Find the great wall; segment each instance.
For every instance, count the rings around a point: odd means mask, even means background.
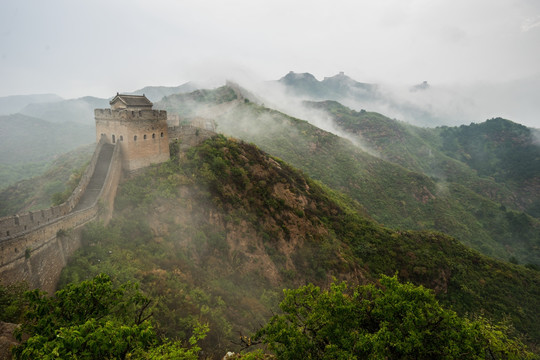
[[[196,128],[190,125],[168,127],[166,111],[152,109],[152,104],[145,96],[117,95],[111,102],[111,109],[95,109],[97,147],[78,185],[66,202],[60,205],[37,211],[0,218],[0,285],[26,281],[30,288],[37,288],[51,293],[55,291],[62,270],[70,257],[81,245],[81,231],[85,224],[98,219],[108,223],[112,215],[117,188],[124,177],[154,164],[169,160],[169,142],[178,139],[181,147],[192,146],[214,135],[214,129]]]

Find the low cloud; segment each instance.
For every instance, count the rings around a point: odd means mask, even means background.
[[[533,18],[528,18],[523,21],[521,27],[521,31],[524,32],[528,32],[535,28],[540,27],[540,16],[537,16]]]

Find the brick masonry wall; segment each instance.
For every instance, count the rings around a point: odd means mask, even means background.
[[[15,236],[11,236],[0,241],[0,283],[11,283],[26,280],[31,288],[39,288],[50,293],[54,292],[62,269],[66,264],[68,259],[81,244],[81,229],[87,223],[99,217],[106,221],[110,219],[117,187],[122,175],[121,165],[120,148],[115,147],[105,182],[97,201],[89,208],[58,217],[27,231],[22,232]]]
[[[172,140],[179,140],[179,150],[182,151],[189,149],[190,147],[197,146],[205,140],[210,138],[216,135],[215,132],[192,126],[188,125],[182,125],[184,126],[168,127],[169,138]]]
[[[166,111],[160,110],[125,110],[95,109],[96,129],[96,138],[100,138],[104,137],[106,142],[120,144],[122,149],[123,165],[123,169],[129,172],[148,166],[151,164],[163,162],[169,159],[169,138],[167,128],[167,115]]]
[[[77,187],[75,189],[66,202],[57,206],[42,210],[0,218],[0,244],[5,241],[11,238],[16,237],[23,233],[32,231],[34,229],[68,214],[75,206],[86,189],[94,170],[103,142],[99,141],[90,162],[82,176]]]
[[[60,273],[68,259],[81,245],[81,230],[85,224],[95,219],[100,218],[107,222],[112,215],[117,188],[123,174],[122,167],[124,163],[123,152],[125,148],[116,142],[106,179],[97,201],[89,208],[74,212],[70,212],[78,202],[88,183],[96,166],[97,159],[102,146],[106,139],[99,142],[91,161],[84,174],[79,185],[65,204],[45,210],[0,219],[0,229],[5,235],[9,230],[9,236],[0,237],[0,283],[11,283],[21,281],[27,281],[31,288],[39,288],[50,293],[55,292]],[[215,132],[191,126],[180,126],[165,129],[164,137],[168,142],[169,138],[178,140],[179,151],[183,151],[204,141],[216,135]],[[134,131],[142,130],[156,130],[156,129],[140,127]],[[167,142],[167,157],[161,161],[166,161],[169,157],[169,146]],[[144,153],[144,149],[139,152]]]

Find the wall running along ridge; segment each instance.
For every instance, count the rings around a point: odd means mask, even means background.
[[[189,125],[182,125],[168,128],[169,138],[173,141],[178,140],[178,146],[181,153],[186,150],[190,148],[198,145],[204,141],[216,135],[217,134],[213,131],[200,128]],[[172,144],[169,146],[173,146]]]
[[[108,223],[112,215],[117,188],[122,176],[156,163],[165,162],[169,157],[169,139],[180,154],[214,136],[216,132],[189,125],[169,127],[166,124],[167,115],[165,111],[153,110],[141,110],[137,111],[125,110],[96,109],[96,136],[99,140],[91,160],[84,172],[77,187],[65,203],[47,209],[0,218],[0,284],[5,284],[26,281],[31,288],[38,288],[52,294],[55,291],[61,271],[66,264],[68,259],[81,245],[81,232],[84,225],[98,218]],[[110,146],[114,147],[103,185],[94,203],[85,204],[89,201],[84,195],[97,190],[89,188],[93,175],[98,172],[98,160],[105,148]]]
[[[93,155],[89,164],[82,175],[78,185],[74,190],[66,202],[59,205],[42,210],[0,218],[0,244],[7,240],[20,235],[25,232],[29,232],[42,225],[65,215],[72,211],[74,207],[78,204],[80,198],[86,189],[95,168],[99,154],[104,143],[102,140],[97,145]]]
[[[103,149],[104,141],[99,141],[91,161],[84,173],[79,184],[70,197],[65,203],[45,210],[7,217],[0,219],[0,230],[4,236],[0,238],[0,283],[13,283],[23,281],[28,282],[30,288],[39,288],[50,293],[54,293],[62,268],[66,265],[68,257],[81,246],[81,227],[94,219],[100,218],[106,222],[111,218],[117,187],[122,175],[121,159],[119,146],[115,146],[112,155],[103,186],[93,204],[84,209],[72,211],[76,206],[85,192],[96,167],[99,156]]]

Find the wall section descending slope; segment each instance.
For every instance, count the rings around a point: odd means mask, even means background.
[[[78,185],[74,190],[66,202],[59,205],[42,210],[0,218],[0,244],[6,239],[17,236],[23,233],[34,230],[44,224],[66,215],[72,211],[79,202],[80,198],[86,189],[94,172],[104,141],[99,141],[96,147],[93,155],[89,164],[85,170],[80,180]]]
[[[7,236],[0,237],[0,283],[12,283],[26,280],[31,288],[39,288],[50,293],[55,291],[59,276],[68,259],[81,245],[81,228],[87,223],[95,219],[99,218],[107,222],[111,216],[117,187],[122,176],[120,148],[100,141],[92,159],[83,176],[80,183],[66,203],[43,211],[12,216],[0,219],[0,233]],[[102,166],[105,164],[98,164],[101,155],[107,147],[113,147],[112,154],[108,159],[107,173],[102,182],[101,188],[89,205],[83,208],[77,207],[92,179],[96,174],[96,165]]]

